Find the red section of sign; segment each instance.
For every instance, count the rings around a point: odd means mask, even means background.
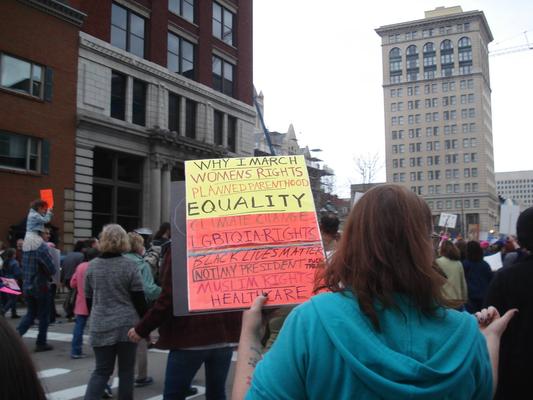
[[[291,246],[257,249],[242,249],[226,252],[192,256],[188,258],[189,302],[190,311],[201,311],[205,310],[243,308],[249,307],[256,297],[266,291],[269,295],[268,305],[298,304],[307,300],[313,293],[316,271],[323,266],[323,250],[320,244],[305,246]]]
[[[54,204],[54,200],[53,191],[52,189],[44,189],[40,190],[40,196],[41,200],[46,201],[48,205],[48,208],[53,208]]]
[[[248,308],[257,296],[265,292],[269,293],[268,305],[298,304],[307,300],[313,293],[316,272],[324,265],[324,255],[315,213],[310,212],[294,213],[258,214],[240,216],[192,220],[188,221],[188,263],[189,311],[199,311],[223,309]]]
[[[292,243],[305,243],[321,241],[321,237],[316,221],[316,215],[311,212],[299,212],[295,213],[254,214],[238,216],[223,217],[189,220],[187,224],[188,250],[189,254],[207,250],[228,248],[273,245]]]

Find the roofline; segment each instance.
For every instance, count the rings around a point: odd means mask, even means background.
[[[440,21],[446,21],[452,19],[459,19],[467,17],[473,17],[477,16],[481,17],[484,26],[487,31],[489,38],[489,42],[493,41],[494,39],[486,18],[484,12],[479,10],[470,11],[450,14],[404,22],[393,24],[385,25],[375,29],[375,32],[381,36],[384,33],[395,30],[399,29],[412,27],[414,25],[428,25],[433,24]]]
[[[18,0],[22,3],[46,13],[54,16],[79,27],[83,24],[86,14],[58,0]]]

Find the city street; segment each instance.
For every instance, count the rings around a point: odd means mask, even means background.
[[[83,398],[90,375],[94,367],[94,355],[88,344],[88,335],[84,336],[84,351],[89,357],[82,359],[74,360],[70,358],[70,347],[74,322],[69,322],[64,318],[57,318],[61,322],[50,326],[48,333],[48,342],[55,348],[51,351],[39,353],[33,352],[37,333],[36,325],[30,329],[23,339],[27,346],[34,361],[48,396],[48,400],[71,400]],[[162,399],[165,369],[168,352],[151,348],[148,357],[148,373],[154,380],[154,384],[140,388],[135,388],[134,400],[157,400]],[[205,377],[203,366],[193,381],[193,386],[198,387],[198,394],[187,399],[205,399]],[[227,382],[227,389],[228,397],[230,392],[236,353],[234,353],[232,364]],[[118,380],[115,372],[113,382],[113,396],[117,399],[118,385]],[[20,319],[12,320],[8,314],[5,319],[15,328]],[[19,308],[18,312],[22,317],[25,313],[25,309]],[[58,312],[61,305],[57,305]]]

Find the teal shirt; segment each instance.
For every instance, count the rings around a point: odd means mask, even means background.
[[[135,253],[125,253],[124,256],[135,262],[138,268],[141,275],[144,293],[147,302],[152,302],[156,300],[159,296],[161,292],[161,287],[157,286],[154,281],[152,273],[150,267],[144,260],[141,256]]]
[[[422,315],[405,301],[400,300],[400,312],[392,309],[377,310],[382,332],[376,331],[367,317],[361,312],[357,301],[351,293],[346,294],[336,293],[319,294],[293,310],[287,319],[274,345],[255,369],[250,390],[245,399],[314,399],[318,400],[367,399],[425,399],[429,400],[444,399],[457,400],[492,399],[492,371],[486,343],[473,316],[453,310],[439,310],[439,316],[430,318]]]

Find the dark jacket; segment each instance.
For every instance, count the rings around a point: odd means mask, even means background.
[[[35,296],[49,292],[49,279],[55,274],[56,269],[48,248],[46,244],[42,243],[36,250],[23,252],[23,259],[22,263],[23,269],[23,290],[25,294]]]
[[[240,335],[242,312],[229,312],[177,317],[173,316],[172,289],[172,269],[171,254],[169,250],[165,256],[163,268],[162,292],[153,306],[135,328],[136,332],[143,337],[148,337],[151,331],[159,328],[159,339],[156,344],[156,348],[172,350],[211,345],[221,343],[238,343]]]
[[[510,268],[505,268],[498,271],[489,288],[486,300],[486,305],[496,306],[502,316],[509,309],[518,308],[519,313],[514,316],[501,338],[500,351],[498,386],[495,399],[518,399],[528,397],[527,393],[531,393],[531,382],[533,367],[533,297],[532,293],[533,283],[533,255],[529,255]]]
[[[1,269],[0,270],[0,277],[15,279],[17,279],[17,280],[22,278],[22,271],[20,268],[18,261],[15,259],[5,260]]]
[[[493,275],[492,271],[488,263],[483,260],[476,262],[466,260],[462,261],[464,269],[465,277],[467,283],[468,295],[469,299],[482,301],[485,297],[491,280]]]

